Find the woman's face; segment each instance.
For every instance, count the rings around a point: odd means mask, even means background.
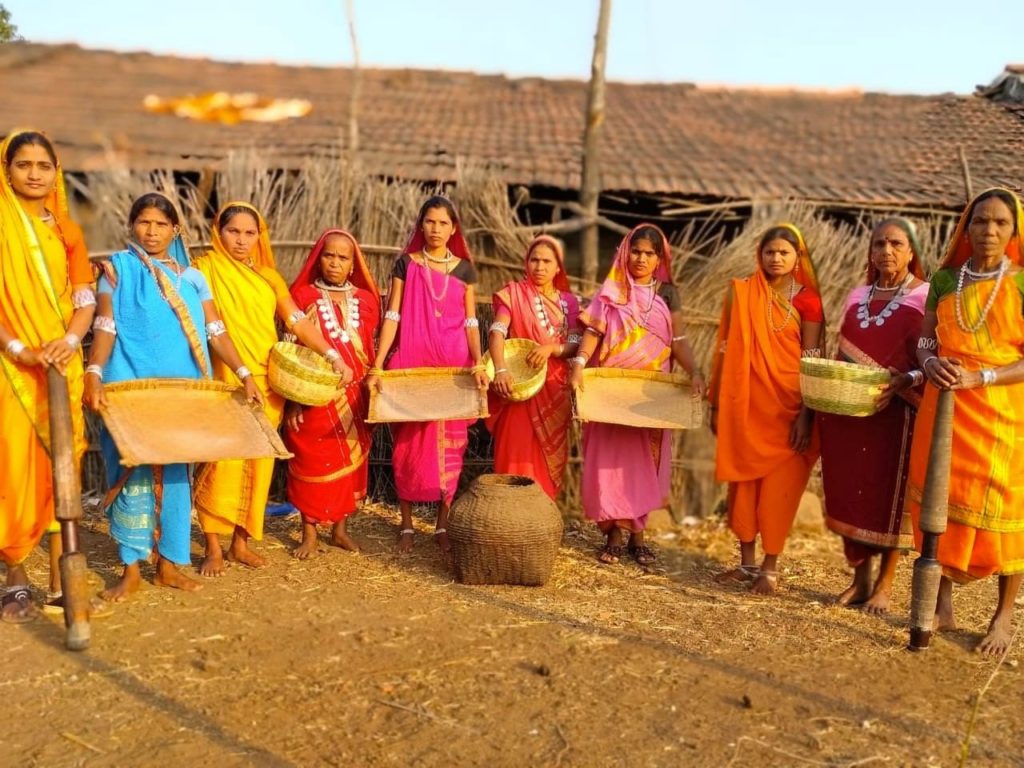
[[[1005,253],[1006,247],[1013,235],[1014,227],[1014,214],[1000,198],[992,197],[979,202],[975,207],[968,225],[968,236],[974,255],[990,260],[996,260]]]
[[[527,276],[537,288],[546,288],[551,284],[559,269],[556,253],[550,245],[541,244],[534,247],[527,258],[526,267]]]
[[[25,200],[43,200],[52,191],[58,169],[44,147],[36,144],[24,144],[17,150],[6,170],[12,189],[17,196]]]
[[[797,261],[797,252],[795,247],[787,240],[780,238],[768,241],[762,248],[760,256],[762,268],[766,276],[770,278],[783,277],[792,273]]]
[[[872,264],[882,277],[891,279],[905,276],[914,255],[908,236],[900,226],[888,224],[877,229],[872,236],[870,251],[870,259]]]
[[[167,250],[176,234],[175,227],[170,218],[160,209],[153,207],[147,207],[142,210],[131,225],[133,235],[136,242],[151,256],[161,257]]]
[[[240,212],[233,215],[220,229],[220,237],[229,254],[237,260],[244,261],[249,258],[259,238],[259,228],[257,219],[253,214],[246,212]]]
[[[335,285],[342,285],[349,279],[354,263],[354,247],[350,239],[340,234],[333,234],[327,238],[319,258],[320,271],[324,279],[329,283]]]
[[[640,238],[631,244],[627,262],[627,267],[630,274],[637,283],[644,284],[649,283],[659,265],[660,257],[651,240],[644,238]]]
[[[424,214],[421,225],[421,230],[426,242],[426,247],[432,251],[438,250],[446,247],[449,240],[455,231],[455,225],[445,207],[428,208]]]

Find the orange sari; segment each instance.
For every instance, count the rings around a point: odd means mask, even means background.
[[[4,175],[0,173],[0,323],[30,348],[39,349],[44,343],[63,336],[73,315],[72,286],[93,283],[93,275],[80,229],[68,217],[62,175],[58,165],[55,189],[45,206],[56,217],[53,228],[24,211]],[[49,454],[49,421],[46,366],[22,366],[0,351],[0,413],[3,417],[0,432],[0,557],[10,567],[25,561],[54,519],[51,464]],[[84,417],[81,405],[84,374],[82,356],[77,353],[68,365],[66,374],[70,397],[75,461],[77,467],[86,448]],[[10,140],[22,131],[14,131],[0,145],[0,157],[5,156]]]
[[[801,308],[814,308],[820,318],[820,302],[814,269],[800,233],[792,225],[784,225],[796,235],[800,244],[794,279],[804,287],[792,305],[773,291],[759,265],[752,277],[732,281],[726,298],[718,335],[718,349],[709,390],[712,404],[717,410],[716,480],[729,483],[728,509],[730,526],[742,542],[753,542],[759,532],[766,554],[781,553],[812,468],[820,453],[816,426],[808,450],[798,455],[789,445],[790,430],[802,407],[799,383],[799,363],[801,355]]]

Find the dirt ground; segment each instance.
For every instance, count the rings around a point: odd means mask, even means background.
[[[360,556],[329,549],[308,563],[288,557],[299,533],[296,518],[271,519],[261,549],[271,562],[259,572],[235,567],[194,595],[149,586],[109,617],[94,622],[92,649],[81,654],[65,652],[61,617],[45,616],[25,626],[0,625],[2,714],[0,764],[7,766],[140,766],[159,765],[276,766],[863,766],[958,766],[974,703],[986,684],[973,729],[968,766],[1024,766],[1024,703],[1019,642],[1001,666],[970,653],[995,604],[994,581],[956,591],[961,631],[939,637],[924,655],[904,651],[911,561],[901,562],[893,617],[883,620],[829,604],[848,579],[837,538],[819,531],[797,532],[787,549],[780,595],[768,600],[714,584],[712,575],[735,557],[731,535],[713,522],[660,534],[658,564],[647,572],[632,564],[601,566],[593,559],[598,537],[586,523],[570,523],[552,581],[543,588],[467,587],[453,582],[429,536],[429,515],[424,511],[412,556],[393,554],[397,511],[382,507],[358,515],[349,527],[366,549]],[[97,589],[117,576],[116,554],[99,516],[89,514],[85,539]],[[28,564],[35,585],[46,584],[46,552],[39,551]]]

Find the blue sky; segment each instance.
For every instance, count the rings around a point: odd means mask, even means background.
[[[614,0],[607,70],[609,79],[632,81],[681,81],[720,85],[847,89],[909,93],[967,92],[993,79],[1008,62],[1024,63],[1024,1],[998,0],[977,6],[960,1],[827,0]],[[167,0],[153,3],[134,0],[2,0],[25,39],[41,42],[76,42],[87,47],[150,51],[233,60],[332,65],[351,63],[352,55],[344,11],[345,0]],[[550,77],[588,77],[598,0],[353,0],[363,66],[435,68]]]

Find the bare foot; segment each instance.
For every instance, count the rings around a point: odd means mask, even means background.
[[[862,611],[870,615],[881,616],[887,614],[889,608],[891,595],[890,590],[876,590],[863,605]]]
[[[3,595],[1,620],[6,623],[19,624],[28,622],[36,618],[38,610],[32,602],[27,584],[18,584],[7,587]]]
[[[346,528],[345,521],[343,520],[335,525],[328,543],[333,546],[352,552],[360,553],[360,548],[358,544],[349,534]]]
[[[834,599],[837,605],[851,607],[864,605],[866,601],[870,598],[870,590],[855,581]]]
[[[406,554],[410,553],[413,548],[415,530],[410,528],[400,530],[397,548],[399,553]]]
[[[943,575],[941,581],[936,606],[936,612],[933,621],[933,632],[939,632],[956,631],[958,628],[955,620],[952,597],[952,581]]]
[[[301,543],[292,552],[292,556],[299,560],[306,560],[318,554],[319,550],[319,542],[315,525],[304,523],[303,524],[303,534]]]
[[[216,550],[212,550],[208,547],[204,558],[201,562],[198,570],[201,575],[205,577],[217,577],[222,576],[225,570],[223,553],[219,546]]]
[[[173,563],[161,557],[158,562],[157,569],[154,579],[154,585],[179,589],[192,592],[202,589],[202,584],[184,575],[177,569]]]
[[[776,590],[778,577],[776,571],[771,571],[761,570],[757,577],[752,584],[750,588],[750,593],[765,596],[774,594]]]
[[[447,532],[445,528],[440,528],[434,531],[434,538],[435,542],[443,553],[448,553],[451,551],[451,547]]]
[[[987,656],[1001,656],[1007,651],[1013,638],[1012,623],[1011,617],[992,619],[987,635],[974,647],[977,653]]]
[[[714,578],[715,582],[719,584],[748,583],[752,582],[757,576],[759,572],[759,566],[752,564],[748,565],[741,565],[727,571],[717,574]]]
[[[134,562],[134,564],[125,566],[123,574],[117,584],[101,592],[101,598],[110,602],[120,602],[126,599],[137,591],[141,584],[141,578],[139,564]]]
[[[249,549],[243,541],[236,538],[229,549],[226,556],[226,560],[253,568],[261,568],[267,565],[266,559]]]

